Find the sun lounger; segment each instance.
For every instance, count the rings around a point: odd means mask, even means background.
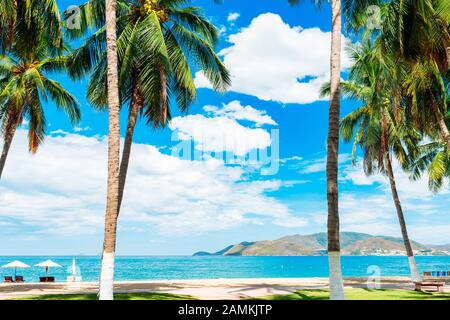
[[[4,278],[4,282],[7,283],[13,283],[14,281],[13,282],[13,277],[11,276],[5,276]]]
[[[423,272],[423,277],[432,278],[450,278],[450,271],[431,271],[427,272]]]
[[[46,276],[48,277],[40,277],[40,282],[54,282],[55,280],[55,278],[54,277],[50,277]]]
[[[429,287],[427,288],[432,287],[436,288],[436,291],[439,292],[444,292],[444,288],[445,282],[415,282],[415,291],[430,291],[428,290],[424,290],[424,288]]]
[[[23,283],[24,281],[23,276],[16,276],[15,278],[15,282],[18,283]]]

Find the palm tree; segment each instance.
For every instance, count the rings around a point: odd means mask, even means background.
[[[74,125],[80,118],[80,113],[76,99],[57,82],[48,78],[47,73],[65,70],[65,59],[60,57],[52,57],[46,44],[42,42],[40,46],[36,47],[32,53],[24,52],[13,46],[9,56],[0,55],[0,117],[2,133],[4,138],[4,143],[0,161],[0,178],[3,171],[11,144],[17,128],[21,125],[24,118],[29,120],[28,138],[30,152],[35,153],[44,139],[45,129],[45,117],[42,103],[50,99],[56,104],[57,108],[65,112]]]
[[[340,233],[339,210],[338,173],[339,141],[340,96],[341,56],[342,10],[342,0],[331,0],[332,17],[331,24],[331,41],[330,64],[330,100],[328,120],[327,159],[326,169],[327,181],[327,193],[328,215],[327,228],[328,248],[330,295],[330,300],[344,300],[345,298],[340,255]],[[294,5],[298,4],[301,0],[288,0],[289,4]],[[354,0],[344,0],[344,6],[348,6]],[[313,2],[320,6],[322,2],[321,0],[314,0]]]
[[[328,213],[328,251],[330,279],[330,299],[335,300],[341,300],[345,299],[343,287],[342,271],[340,264],[340,239],[338,178],[339,129],[340,109],[340,87],[341,65],[341,44],[342,22],[342,15],[341,0],[332,0],[332,6],[331,58],[330,63],[330,103],[328,123],[327,158],[326,170],[327,174],[327,191]]]
[[[440,78],[440,74],[446,73],[450,67],[450,60],[448,55],[450,44],[450,7],[447,0],[428,0],[421,3],[417,0],[410,0],[407,6],[398,4],[398,16],[401,22],[405,24],[401,31],[401,35],[398,40],[402,55],[411,65],[412,70],[422,72],[427,69],[429,78]],[[443,139],[449,148],[450,146],[450,133],[447,125],[445,122],[445,116],[448,110],[444,98],[439,100],[434,98],[429,100],[429,103],[424,103],[421,112],[429,112],[425,109],[431,109],[433,117],[427,117],[428,122],[437,122]],[[426,89],[422,91],[412,91],[411,87],[416,87],[416,89],[421,89],[417,79],[412,79],[409,92],[413,105],[415,102],[413,97],[421,94],[428,96],[444,96],[446,90],[442,86],[436,85],[431,89]],[[388,43],[393,43],[392,38],[387,38]]]
[[[409,169],[410,173],[410,177],[414,180],[420,179],[425,172],[428,176],[428,181],[429,189],[433,192],[438,194],[447,179],[450,183],[450,150],[440,134],[439,128],[435,127],[434,132],[430,132],[431,136],[427,136],[426,142],[422,143],[419,147],[418,153],[416,158],[414,158]],[[449,126],[450,120],[450,116],[446,116],[446,120],[447,126]],[[450,81],[446,80],[444,86],[448,87]],[[448,105],[450,98],[447,94],[446,98],[446,102]]]
[[[1,52],[5,52],[6,48],[11,47],[14,30],[14,27],[16,23],[16,19],[17,1],[15,0],[5,0],[0,2],[0,44]]]
[[[108,119],[108,166],[107,197],[105,219],[104,238],[100,279],[99,296],[99,300],[113,300],[114,263],[116,246],[116,237],[118,213],[119,193],[119,176],[120,154],[120,111],[119,88],[118,62],[117,49],[116,6],[116,0],[106,0],[105,15],[106,49],[107,81]]]
[[[395,93],[398,89],[399,84],[397,80],[404,71],[403,66],[396,65],[383,56],[378,47],[367,41],[363,45],[352,47],[351,52],[354,63],[349,75],[350,81],[342,83],[342,91],[348,97],[362,101],[364,104],[341,120],[341,133],[344,141],[353,141],[354,146],[352,157],[354,159],[357,145],[362,148],[364,155],[364,170],[368,176],[378,171],[384,174],[388,177],[395,206],[409,262],[412,282],[416,282],[421,280],[416,264],[406,225],[403,211],[397,189],[395,177],[392,165],[392,154],[396,157],[406,170],[411,160],[417,153],[417,145],[420,141],[421,135],[405,121],[404,107],[399,103]],[[329,84],[322,88],[322,94],[329,94]]]
[[[443,186],[446,178],[450,182],[450,153],[447,145],[441,141],[437,140],[419,146],[419,154],[410,166],[411,177],[414,181],[420,179],[424,172],[427,172],[429,189],[436,193],[440,191]]]
[[[409,169],[410,175],[413,180],[419,180],[426,171],[428,177],[428,181],[429,189],[435,193],[439,192],[443,185],[446,179],[450,178],[450,149],[441,133],[446,130],[442,125],[430,120],[434,118],[433,114],[436,108],[446,110],[449,102],[448,89],[448,77],[441,75],[436,69],[436,65],[424,61],[415,65],[415,68],[406,76],[405,85],[406,89],[416,97],[409,100],[410,109],[409,113],[419,115],[414,118],[416,125],[424,134],[426,138],[423,143],[419,146],[418,153],[413,160]],[[450,122],[450,115],[447,113],[446,117],[442,116],[447,128]],[[420,108],[418,107],[429,104],[433,108]]]
[[[446,121],[446,117],[448,112],[448,103],[447,99],[448,93],[447,85],[445,83],[445,77],[439,70],[439,68],[435,61],[424,59],[419,60],[411,67],[409,72],[404,81],[404,89],[406,98],[407,98],[410,117],[411,121],[426,134],[440,139],[450,147],[450,135]],[[440,137],[436,136],[436,132]]]
[[[19,36],[22,40],[16,42],[16,48],[25,51],[30,52],[34,48],[41,45],[42,41],[46,41],[50,47],[57,51],[62,52],[64,48],[62,32],[62,27],[60,15],[56,0],[2,0],[0,4],[0,52],[4,53],[12,48],[15,36]]]
[[[358,9],[352,11],[352,26],[356,29],[364,28],[368,18],[366,8],[371,5],[380,5],[382,15],[381,24],[381,30],[375,31],[379,36],[385,54],[390,55],[408,64],[411,74],[415,73],[420,79],[411,78],[408,89],[404,95],[408,100],[411,110],[411,120],[423,129],[434,130],[434,123],[438,124],[441,137],[450,148],[450,135],[449,128],[445,121],[448,110],[444,99],[436,99],[444,94],[443,86],[423,87],[423,81],[428,84],[430,79],[438,78],[450,70],[450,4],[448,0],[408,0],[402,1],[360,0],[356,1]],[[418,97],[423,97],[422,104],[417,105]],[[349,12],[353,9],[350,5]],[[373,34],[373,29],[368,31]]]
[[[216,90],[223,91],[231,84],[229,74],[214,51],[214,46],[218,39],[218,31],[201,13],[198,7],[181,7],[178,0],[163,0],[159,1],[119,1],[120,11],[118,15],[118,52],[120,96],[122,104],[129,104],[129,114],[122,158],[120,165],[119,184],[118,215],[121,206],[131,152],[134,131],[139,113],[144,116],[148,124],[158,128],[165,127],[171,116],[170,110],[171,96],[183,113],[196,97],[196,91],[188,60],[204,72]],[[90,20],[86,19],[86,11],[96,8],[101,11],[100,3],[86,3],[82,11],[82,23],[85,27],[96,25],[100,29],[88,39],[80,48],[74,51],[71,63],[74,77],[81,76],[94,69],[88,86],[88,99],[97,109],[103,109],[106,104],[106,78],[105,58],[102,48],[104,41],[104,29],[101,25],[101,21],[94,16]]]

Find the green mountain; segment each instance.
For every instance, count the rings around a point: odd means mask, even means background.
[[[195,253],[195,256],[215,255],[216,256],[302,256],[325,255],[327,252],[327,237],[326,233],[317,233],[308,235],[293,235],[274,240],[269,240],[250,242],[244,242],[237,244],[228,246],[221,250],[214,253],[209,253],[204,251]],[[341,251],[342,255],[405,255],[403,240],[399,238],[384,236],[375,236],[363,233],[347,232],[341,232]],[[443,245],[437,246],[425,245],[412,241],[413,250],[419,255],[450,255],[450,245]]]

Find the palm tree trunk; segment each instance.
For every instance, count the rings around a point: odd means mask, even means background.
[[[411,278],[413,282],[421,282],[421,277],[418,271],[416,263],[414,258],[414,254],[412,248],[409,238],[402,208],[399,196],[397,191],[395,179],[389,152],[386,157],[386,168],[390,184],[392,194],[398,217],[403,239],[409,263],[410,268]]]
[[[8,52],[11,48],[13,43],[14,33],[16,25],[17,19],[17,0],[13,1],[13,6],[14,14],[12,18],[11,23],[9,27],[7,38],[7,50]]]
[[[447,57],[448,69],[450,69],[450,47],[447,47],[446,52],[447,50]]]
[[[131,151],[133,136],[137,118],[138,113],[143,104],[143,100],[139,90],[139,87],[136,85],[133,90],[133,94],[129,112],[126,134],[120,167],[119,184],[119,195],[118,212],[120,212],[125,186],[128,168]]]
[[[331,48],[331,57],[330,62],[331,74],[330,87],[331,85],[330,100],[327,151],[327,191],[328,213],[328,254],[329,266],[330,300],[345,300],[343,281],[340,260],[340,241],[338,193],[338,160],[339,138],[340,95],[341,50],[341,33],[342,29],[341,0],[332,0],[332,25]]]
[[[450,135],[449,130],[445,122],[445,119],[441,111],[438,106],[434,100],[435,99],[431,99],[431,107],[439,126],[441,134],[445,142],[450,149]]]
[[[20,125],[23,119],[22,114],[26,104],[23,104],[18,113],[15,113],[16,110],[14,109],[13,105],[9,105],[8,113],[7,118],[7,124],[5,130],[5,134],[4,143],[1,156],[0,157],[0,179],[1,179],[3,171],[9,151],[11,145],[17,129]]]
[[[11,145],[16,131],[16,126],[13,126],[8,132],[5,136],[4,143],[1,156],[0,159],[0,178],[1,180],[3,170],[5,165],[6,161],[9,151]]]
[[[107,55],[108,103],[108,123],[109,127],[108,136],[108,167],[107,198],[105,219],[104,238],[100,279],[99,300],[113,300],[114,263],[115,255],[118,212],[119,192],[119,174],[120,152],[120,105],[118,85],[118,68],[117,47],[116,24],[116,0],[106,0],[106,19]]]

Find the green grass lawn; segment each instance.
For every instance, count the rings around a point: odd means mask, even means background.
[[[347,299],[350,300],[445,300],[450,299],[450,293],[436,293],[418,292],[410,290],[388,289],[384,289],[374,290],[358,288],[345,289]],[[266,300],[329,300],[329,291],[326,289],[312,289],[310,290],[302,290],[289,294],[267,296],[257,299]],[[193,296],[162,293],[119,293],[114,295],[116,300],[195,300]],[[14,300],[97,300],[97,294],[67,294],[63,295],[39,295],[17,298]]]
[[[388,289],[383,289],[375,290],[359,288],[345,289],[346,297],[349,300],[445,300],[450,299],[450,293],[440,293],[418,292],[410,290]],[[291,294],[273,295],[261,298],[265,300],[329,300],[329,291],[326,289],[315,289],[313,290],[301,290]]]
[[[195,300],[195,298],[191,296],[186,295],[182,295],[163,293],[119,293],[114,295],[115,300]],[[37,295],[18,298],[12,300],[97,300],[97,294],[60,294],[56,295]]]

